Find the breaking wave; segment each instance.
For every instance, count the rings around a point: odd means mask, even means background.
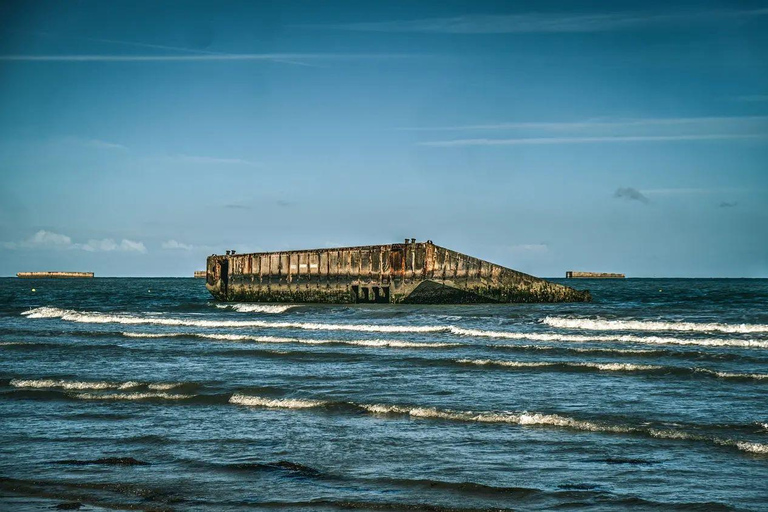
[[[235,393],[230,397],[229,402],[233,404],[257,407],[288,409],[301,409],[319,407],[327,404],[327,402],[315,400],[301,399],[277,399],[254,396],[239,394]]]
[[[463,345],[459,343],[435,342],[415,342],[396,340],[382,340],[378,339],[364,340],[339,340],[309,339],[267,336],[258,336],[231,334],[178,333],[161,334],[122,332],[123,335],[131,337],[141,337],[156,338],[168,336],[184,336],[223,341],[269,343],[290,343],[316,345],[348,345],[381,348],[441,348]]]
[[[626,335],[574,335],[554,333],[531,333],[500,331],[492,331],[452,327],[448,330],[453,334],[477,337],[486,337],[551,342],[571,342],[582,343],[599,342],[614,343],[618,342],[625,343],[630,343],[670,345],[684,345],[753,348],[768,348],[768,341],[756,340],[728,339],[693,339],[668,337]]]
[[[542,322],[547,325],[558,328],[573,329],[596,330],[602,331],[609,330],[642,331],[680,331],[738,333],[759,333],[768,332],[768,325],[762,324],[735,324],[664,321],[614,320],[589,319],[585,318],[563,318],[546,316]]]
[[[426,407],[378,404],[358,404],[351,402],[335,403],[321,400],[299,399],[279,399],[239,394],[233,394],[229,401],[234,404],[255,407],[287,409],[306,409],[326,407],[336,405],[376,415],[391,415],[406,416],[419,419],[433,419],[463,422],[494,423],[529,426],[556,427],[589,432],[640,435],[663,439],[707,442],[722,446],[733,447],[745,452],[760,454],[768,454],[768,444],[708,436],[679,430],[666,430],[583,420],[562,415],[533,412],[476,412]]]
[[[56,388],[68,390],[96,390],[119,389],[128,389],[138,387],[143,384],[133,381],[124,382],[120,383],[103,381],[71,381],[56,379],[13,379],[9,382],[11,386],[21,388]]]
[[[749,380],[768,380],[768,374],[728,372],[696,367],[690,368],[686,367],[623,363],[574,362],[564,361],[517,361],[482,359],[457,359],[455,363],[482,366],[492,366],[516,368],[552,368],[591,369],[602,371],[629,372],[671,373],[684,374],[702,374],[717,378]]]
[[[551,342],[616,342],[669,345],[684,345],[753,348],[768,348],[768,340],[728,339],[692,339],[668,337],[625,335],[575,335],[552,333],[531,333],[469,329],[448,325],[435,325],[417,326],[382,324],[336,324],[305,322],[273,322],[261,320],[212,320],[134,316],[126,314],[111,314],[95,312],[81,312],[51,307],[40,307],[21,313],[29,318],[60,318],[66,321],[85,323],[114,323],[132,325],[150,325],[183,326],[209,328],[245,328],[249,327],[298,329],[326,331],[345,331],[389,333],[432,333],[443,332],[461,336],[527,340]],[[155,333],[132,333],[125,335],[136,337],[161,337],[186,335],[178,333],[161,334]],[[593,320],[563,319],[547,317],[544,322],[553,325],[558,322],[598,322]],[[682,324],[678,325],[721,325],[719,324]],[[640,324],[649,325],[654,323],[636,322]],[[607,331],[608,326],[599,328]],[[750,327],[748,326],[728,326],[732,327]]]
[[[259,313],[276,314],[283,313],[291,309],[298,307],[297,305],[267,304],[245,303],[235,303],[233,304],[216,304],[216,307],[222,309],[231,309],[239,312],[248,313]]]
[[[114,323],[134,325],[157,325],[202,327],[206,328],[217,327],[228,327],[232,328],[247,327],[282,328],[289,328],[311,330],[328,330],[370,332],[410,333],[417,332],[439,332],[448,330],[443,326],[376,325],[372,324],[332,324],[305,322],[272,322],[260,320],[206,320],[134,316],[126,314],[111,314],[95,312],[82,312],[51,307],[40,307],[21,313],[29,318],[39,319],[50,318],[59,318],[66,321],[85,323]]]
[[[464,364],[468,364],[484,366],[485,365],[526,368],[529,367],[558,367],[581,368],[587,368],[596,369],[602,371],[638,371],[661,370],[666,368],[662,366],[625,363],[601,363],[579,362],[528,362],[482,359],[460,359],[455,361]]]
[[[87,400],[134,400],[157,399],[179,400],[192,398],[195,395],[173,394],[161,392],[134,392],[132,393],[83,393],[74,395],[77,398]]]
[[[167,390],[182,386],[184,383],[177,382],[173,383],[144,383],[136,381],[117,382],[103,381],[81,381],[57,379],[13,379],[8,383],[14,387],[20,388],[35,389],[91,390],[124,390],[146,386],[147,389],[154,390]]]

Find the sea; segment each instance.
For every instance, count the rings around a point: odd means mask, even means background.
[[[568,285],[592,291],[592,303],[449,305],[324,305],[225,303],[213,301],[201,279],[109,278],[54,280],[0,279],[0,509],[5,510],[412,510],[634,510],[768,510],[768,279],[668,279],[568,280]]]

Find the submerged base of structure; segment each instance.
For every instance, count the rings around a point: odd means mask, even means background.
[[[422,243],[411,242],[399,244],[299,251],[210,256],[207,261],[206,286],[215,298],[225,301],[315,303],[386,303],[441,304],[559,302],[582,302],[591,300],[590,292],[576,290],[434,245],[430,242]]]

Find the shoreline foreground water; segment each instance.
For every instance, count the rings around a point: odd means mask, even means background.
[[[199,510],[396,510],[575,509],[764,510],[768,470],[768,279],[636,279],[578,282],[593,293],[593,303],[477,305],[340,305],[225,303],[212,301],[201,280],[149,278],[96,279],[37,283],[12,278],[0,280],[0,401],[5,426],[0,432],[0,509],[29,510],[81,503],[84,509]]]

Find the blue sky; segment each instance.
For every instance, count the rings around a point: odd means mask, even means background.
[[[624,272],[631,276],[768,277],[768,5],[763,2],[454,2],[178,2],[137,1],[21,2],[2,3],[0,38],[0,276],[28,270],[86,270],[105,276],[187,276],[204,266],[205,256],[232,248],[240,252],[386,243],[413,236],[540,276],[562,276],[568,269]]]

